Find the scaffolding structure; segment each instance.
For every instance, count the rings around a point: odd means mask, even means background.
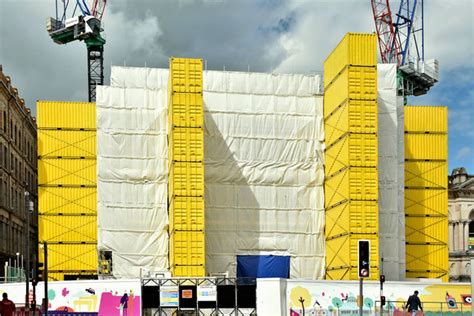
[[[180,58],[170,58],[168,111],[169,163],[169,185],[168,192],[169,214],[169,246],[170,270],[174,276],[190,276],[194,277],[205,276],[205,245],[204,222],[204,124],[202,59]]]
[[[448,281],[449,268],[448,263],[448,172],[447,158],[448,150],[448,141],[447,132],[448,124],[447,107],[441,106],[405,106],[405,199],[406,245],[406,278],[441,278],[444,282]]]
[[[49,250],[48,263],[49,270],[48,277],[52,280],[58,280],[84,278],[95,278],[97,273],[97,228],[96,169],[96,128],[95,103],[37,101],[38,121],[38,179],[39,201],[38,219],[39,233],[38,239],[40,246],[47,241]],[[40,261],[44,262],[43,254],[40,250]]]
[[[378,279],[379,256],[378,223],[378,177],[377,100],[376,35],[348,33],[324,62],[324,122],[326,150],[325,155],[325,193],[326,279],[337,280],[353,280],[358,279],[357,267],[358,263],[357,248],[358,240],[370,240],[371,253],[370,260],[371,272],[370,279]]]

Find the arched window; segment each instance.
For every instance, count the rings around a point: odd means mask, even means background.
[[[469,217],[469,244],[468,249],[470,250],[474,250],[474,209],[472,210],[471,211]]]

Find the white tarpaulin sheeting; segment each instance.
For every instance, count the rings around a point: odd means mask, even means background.
[[[290,256],[290,277],[322,279],[324,275],[324,205],[323,186],[324,176],[321,145],[324,139],[322,97],[314,95],[319,92],[319,76],[256,74],[209,71],[204,75],[205,133],[205,184],[207,273],[227,272],[235,276],[236,266],[236,255],[248,255],[269,254]]]
[[[270,254],[291,256],[291,277],[322,279],[324,275],[324,213],[322,145],[323,139],[322,96],[316,96],[320,92],[320,77],[316,75],[285,75],[231,72],[205,71],[204,75],[205,139],[206,267],[207,273],[226,272],[236,275],[236,254]],[[121,252],[117,256],[127,258],[118,262],[114,259],[114,269],[135,274],[140,262],[132,260],[127,253],[140,251],[144,246],[157,251],[156,269],[168,266],[164,256],[167,248],[166,225],[168,221],[165,210],[166,187],[162,186],[166,178],[166,141],[162,137],[166,119],[165,106],[168,71],[163,69],[112,67],[111,82],[112,88],[100,88],[98,104],[98,139],[99,145],[98,160],[108,165],[118,166],[119,170],[99,170],[99,246]],[[128,232],[136,230],[116,216],[119,208],[112,205],[119,204],[122,211],[128,214],[137,214],[137,205],[118,202],[127,196],[127,202],[131,202],[140,190],[145,190],[151,216],[146,218],[134,217],[149,233],[131,241]],[[150,112],[143,125],[136,125],[143,113],[134,109],[138,106]],[[114,241],[104,238],[120,226],[126,240],[116,233]],[[139,102],[129,98],[133,92],[139,93]],[[112,112],[114,123],[103,117]],[[116,155],[117,161],[106,158]],[[105,164],[99,164],[98,168],[104,168]],[[126,185],[120,187],[116,182]],[[140,156],[148,158],[140,160]]]
[[[150,90],[133,87],[117,87],[97,86],[97,165],[98,181],[97,185],[98,195],[98,250],[112,250],[113,274],[116,278],[139,277],[141,268],[153,271],[168,270],[168,242],[167,227],[168,223],[167,206],[167,182],[168,176],[167,165],[168,153],[166,129],[167,125],[167,90],[165,85],[162,89]]]
[[[403,115],[400,122],[399,107],[399,101],[397,95],[397,69],[396,64],[378,64],[378,116],[379,194],[379,222],[380,256],[383,260],[383,271],[388,281],[403,280],[405,273],[405,238],[403,196],[403,154],[400,159],[400,141],[402,153],[403,149],[403,133],[399,135],[399,129],[403,130]],[[400,167],[402,174],[402,190],[400,195]]]

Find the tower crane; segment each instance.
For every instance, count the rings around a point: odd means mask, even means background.
[[[66,44],[77,40],[85,42],[87,49],[88,75],[88,99],[90,103],[96,100],[96,85],[103,85],[104,81],[103,67],[105,38],[100,34],[103,30],[102,25],[102,21],[104,14],[107,0],[94,0],[90,10],[85,0],[55,0],[56,8],[55,18],[51,17],[47,19],[47,31],[54,42],[58,44]]]
[[[424,0],[401,0],[398,9],[393,16],[390,5],[390,0],[371,0],[373,15],[378,39],[379,47],[382,63],[393,63],[397,64],[398,70],[398,80],[399,94],[406,96],[414,95],[415,96],[426,94],[429,90],[439,79],[439,70],[438,61],[434,59],[425,60],[424,47]]]

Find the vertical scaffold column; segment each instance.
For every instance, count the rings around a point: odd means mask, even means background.
[[[325,193],[326,279],[339,280],[358,280],[357,267],[358,263],[357,250],[358,239],[371,240],[370,258],[371,270],[370,279],[378,279],[379,271],[378,210],[378,186],[377,101],[377,45],[376,35],[348,33],[324,62],[324,98],[325,154]]]
[[[168,132],[169,136],[169,160],[170,164],[169,187],[168,193],[169,203],[170,266],[173,276],[187,276],[192,277],[205,276],[204,193],[204,163],[203,102],[202,59],[182,58],[171,58],[170,63]]]
[[[406,245],[406,278],[439,278],[446,282],[448,281],[449,262],[448,241],[448,168],[447,162],[448,150],[448,116],[447,107],[441,106],[404,106],[405,128],[405,223]]]
[[[79,279],[97,278],[97,241],[96,134],[96,118],[95,103],[83,102],[67,102],[37,101],[38,145],[38,239],[40,246],[46,241],[48,245],[48,276],[50,280]],[[39,251],[40,262],[44,262],[43,251]]]

